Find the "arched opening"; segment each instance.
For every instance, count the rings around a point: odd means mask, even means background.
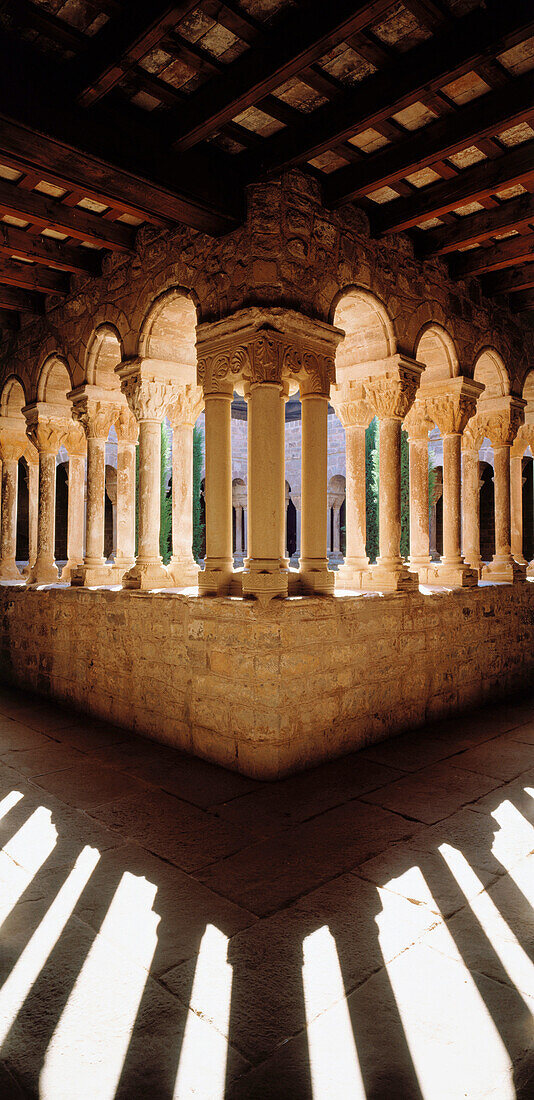
[[[245,530],[246,518],[247,496],[246,486],[244,480],[239,477],[235,477],[232,482],[232,530],[234,562],[236,567],[242,566],[245,550]]]
[[[328,487],[328,548],[329,560],[335,566],[341,562],[342,558],[341,543],[341,509],[345,501],[345,476],[336,473],[330,479]]]
[[[86,361],[86,377],[88,383],[120,394],[120,380],[116,370],[122,359],[122,349],[120,337],[116,329],[108,323],[103,323],[97,327],[88,345]]]
[[[416,358],[425,368],[421,378],[421,390],[431,382],[445,382],[459,374],[458,358],[454,342],[448,333],[442,326],[435,324],[429,324],[421,333],[416,344]]]
[[[18,464],[18,492],[16,546],[16,559],[18,566],[24,568],[29,563],[29,467],[26,458],[22,457]]]
[[[490,439],[485,438],[480,449],[480,552],[483,561],[488,563],[492,560],[495,549],[494,480],[494,454]],[[477,402],[477,411],[482,417],[491,408],[493,400],[510,394],[510,382],[504,362],[498,352],[492,348],[486,348],[479,355],[475,363],[474,380],[485,386]]]
[[[384,359],[395,353],[396,341],[392,322],[383,303],[372,293],[361,288],[353,287],[344,291],[338,296],[333,313],[333,324],[345,332],[345,338],[339,346],[336,358],[336,367],[343,364],[345,360],[355,363],[364,363]]]
[[[522,395],[526,402],[525,413],[525,430],[523,437],[525,444],[528,443],[523,452],[522,463],[522,492],[521,496],[522,514],[523,557],[529,565],[529,575],[534,569],[534,370],[530,370],[525,380]],[[513,500],[513,486],[512,488],[512,502]]]
[[[67,558],[68,501],[68,465],[64,462],[58,462],[56,469],[56,491],[55,514],[55,558],[58,565],[66,564]]]
[[[488,461],[481,461],[480,466],[480,551],[483,562],[491,561],[494,551],[495,540],[494,533],[494,474],[493,467]]]
[[[290,559],[296,554],[297,548],[297,514],[295,506],[291,499],[287,503],[286,520],[286,532],[287,554]]]
[[[117,470],[115,465],[109,464],[109,457],[108,454],[105,469],[104,527],[104,556],[107,561],[113,561],[116,553],[116,538],[117,526],[116,522],[117,518],[116,514],[117,496]],[[111,439],[111,433],[115,434],[113,427],[109,434],[108,439]]]

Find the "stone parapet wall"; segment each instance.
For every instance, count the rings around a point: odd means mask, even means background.
[[[534,678],[534,583],[482,586],[474,590],[421,594],[344,596],[273,601],[264,611],[255,601],[210,599],[166,593],[156,594],[52,588],[38,592],[3,586],[1,590],[0,676],[6,681],[31,688],[160,741],[261,779],[275,778],[378,741],[398,731],[458,712],[481,702],[532,685]]]

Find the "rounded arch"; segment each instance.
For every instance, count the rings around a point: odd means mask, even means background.
[[[0,414],[12,417],[22,417],[22,409],[26,404],[26,396],[24,387],[22,382],[18,376],[12,375],[4,383],[0,397]]]
[[[57,353],[51,353],[44,361],[39,371],[37,387],[37,397],[39,401],[67,407],[70,415],[70,406],[66,395],[72,388],[72,378],[65,358]]]
[[[110,390],[120,391],[120,380],[115,369],[122,360],[122,342],[120,334],[115,326],[108,322],[103,322],[94,329],[88,343],[84,369],[84,377],[88,383]]]
[[[328,487],[330,491],[344,493],[346,486],[346,477],[339,473],[334,473],[330,478],[328,483]]]
[[[485,387],[479,399],[482,403],[489,399],[509,395],[510,391],[510,379],[503,360],[498,351],[492,347],[486,347],[480,351],[475,362],[474,379]]]
[[[190,291],[182,287],[173,287],[166,290],[153,300],[140,326],[138,345],[138,354],[144,357],[180,363],[196,368],[196,340],[197,308]]]
[[[337,293],[331,308],[331,322],[346,333],[340,349],[350,350],[351,362],[362,362],[384,359],[394,354],[397,349],[397,342],[392,320],[383,302],[373,292],[357,286],[350,286]]]
[[[531,409],[534,414],[534,368],[527,373],[524,382],[522,392],[522,397],[527,403],[527,409],[526,411]]]
[[[418,334],[415,346],[415,359],[425,367],[421,382],[422,386],[428,381],[445,381],[459,375],[459,363],[455,343],[446,329],[441,325],[434,322],[428,322]]]

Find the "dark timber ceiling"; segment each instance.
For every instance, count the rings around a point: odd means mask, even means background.
[[[297,165],[322,180],[325,202],[334,207],[353,202],[367,209],[375,235],[410,231],[420,256],[441,255],[447,259],[453,276],[477,275],[484,289],[519,312],[534,311],[534,0],[184,0],[174,4],[153,0],[0,0],[0,326],[17,327],[21,312],[41,313],[45,295],[67,295],[70,273],[98,273],[104,252],[133,250],[136,227],[144,223],[161,226],[183,223],[216,235],[226,232],[241,220],[245,184],[288,166]]]

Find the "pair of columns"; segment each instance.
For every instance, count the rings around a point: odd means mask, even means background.
[[[30,570],[37,554],[37,506],[38,484],[38,459],[34,448],[24,434],[24,423],[13,417],[1,417],[0,435],[1,485],[0,546],[0,580],[6,582],[20,582],[23,578],[16,563],[19,467],[19,459],[25,456],[28,466],[28,490],[29,520],[28,541]]]
[[[232,513],[231,401],[236,387],[244,395],[248,405],[247,456],[247,554],[239,581],[242,593],[265,600],[295,591],[320,594],[333,592],[334,577],[328,567],[326,518],[327,504],[327,424],[329,388],[333,379],[335,346],[342,334],[328,326],[285,310],[254,307],[222,322],[200,326],[198,333],[198,381],[204,388],[206,468],[205,489],[206,515],[206,550],[205,569],[199,576],[199,592],[205,595],[220,595],[237,591],[238,580],[232,569]],[[291,388],[299,388],[302,406],[301,548],[298,577],[290,576],[285,543],[285,404]]]
[[[327,523],[327,553],[332,555],[335,561],[342,560],[340,546],[341,548],[340,514],[343,501],[337,496],[328,498]]]

